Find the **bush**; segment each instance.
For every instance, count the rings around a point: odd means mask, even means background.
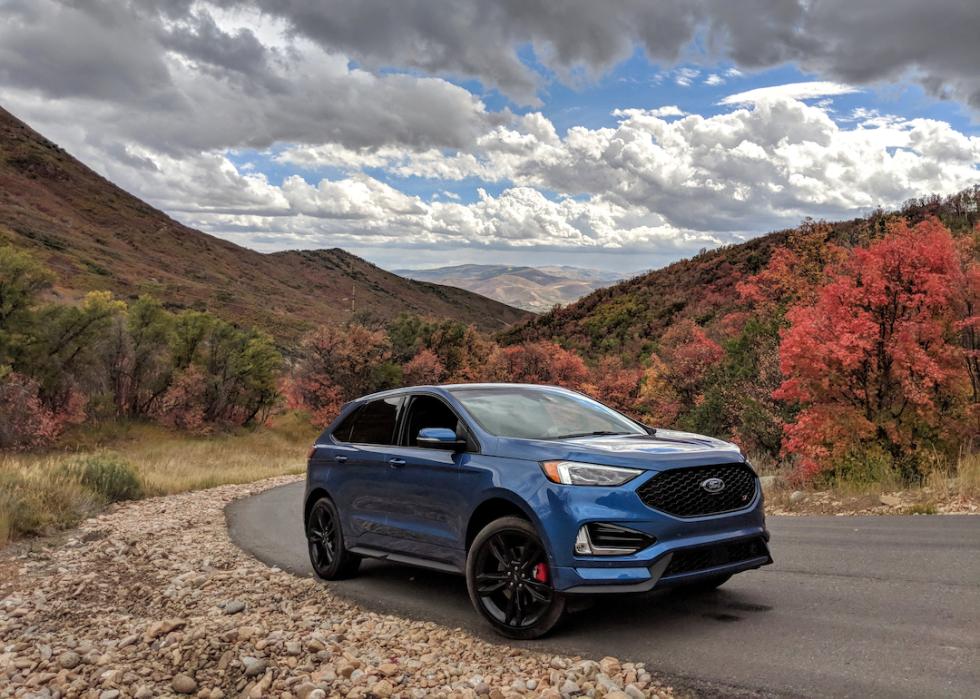
[[[11,539],[26,535],[43,535],[53,530],[71,528],[98,509],[101,498],[90,489],[81,485],[74,476],[62,470],[54,472],[47,468],[19,470],[0,468],[0,545]]]
[[[142,481],[134,466],[114,454],[96,454],[76,461],[67,466],[68,473],[77,477],[79,483],[111,502],[140,499],[145,494]]]

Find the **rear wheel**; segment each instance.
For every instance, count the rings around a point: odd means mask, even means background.
[[[509,638],[532,639],[546,634],[561,620],[565,609],[565,596],[553,588],[547,554],[539,536],[530,523],[517,517],[505,517],[492,522],[477,535],[469,551],[466,568],[467,586],[472,603],[479,613],[490,622],[496,631]]]
[[[316,574],[321,578],[328,580],[340,579],[354,575],[360,565],[360,557],[345,550],[339,514],[331,499],[324,497],[316,501],[311,509],[306,522],[306,533],[311,564]]]

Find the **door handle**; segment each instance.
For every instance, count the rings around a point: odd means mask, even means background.
[[[345,463],[348,461],[348,457],[343,455],[335,455],[334,460],[338,463]]]
[[[399,458],[392,458],[387,461],[391,466],[396,468],[406,465],[406,460]]]

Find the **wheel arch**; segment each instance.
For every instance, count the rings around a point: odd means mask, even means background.
[[[469,551],[471,544],[479,532],[491,522],[504,516],[516,516],[526,520],[532,524],[538,532],[539,536],[545,536],[538,520],[527,506],[511,494],[504,492],[496,492],[490,494],[474,508],[467,522],[464,542],[466,551]]]
[[[304,530],[308,520],[310,512],[315,502],[321,498],[332,499],[328,492],[323,487],[314,487],[307,495],[303,511],[303,518]]]

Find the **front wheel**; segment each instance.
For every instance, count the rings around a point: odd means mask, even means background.
[[[562,619],[566,603],[564,595],[553,588],[550,570],[545,549],[535,529],[528,521],[515,517],[505,517],[489,523],[475,538],[468,554],[466,566],[467,587],[473,605],[498,633],[513,639],[535,639],[547,633]]]
[[[316,575],[325,580],[334,580],[352,576],[356,573],[360,563],[361,558],[345,549],[338,510],[330,499],[324,497],[316,501],[310,511],[306,524],[306,532],[310,561]]]

